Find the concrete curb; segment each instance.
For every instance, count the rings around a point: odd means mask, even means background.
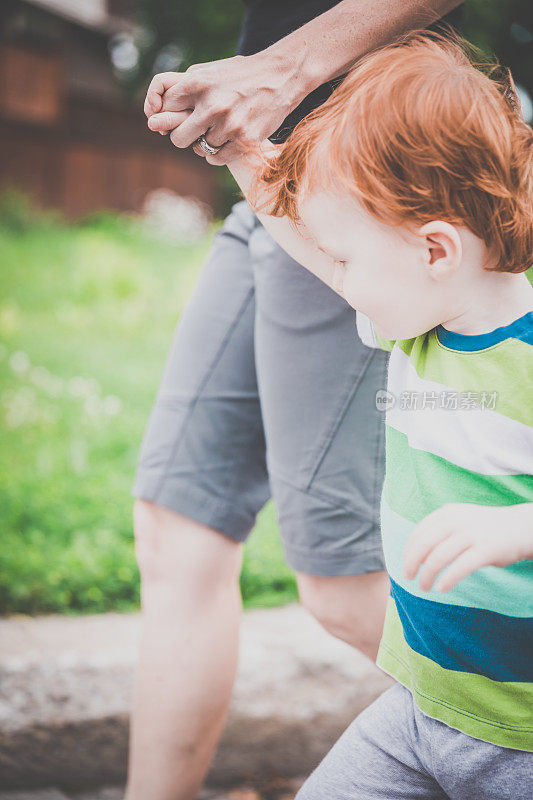
[[[139,634],[139,614],[108,614],[98,616],[71,618],[56,616],[38,618],[14,617],[0,622],[0,785],[7,790],[39,786],[84,787],[122,783],[126,772],[128,715]],[[361,654],[327,634],[300,606],[293,605],[282,608],[250,611],[244,614],[238,675],[227,724],[207,781],[211,785],[226,786],[271,776],[292,777],[309,773],[352,719],[393,682]]]

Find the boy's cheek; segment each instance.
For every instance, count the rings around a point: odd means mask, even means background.
[[[383,317],[384,309],[387,305],[387,299],[386,294],[377,281],[368,281],[364,276],[348,273],[344,275],[343,286],[343,295],[347,302],[355,309],[360,311],[370,317],[373,321],[377,321],[376,316]]]

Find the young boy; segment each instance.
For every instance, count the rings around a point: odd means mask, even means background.
[[[264,147],[229,166],[266,228],[291,256],[324,280],[357,310],[357,328],[365,343],[391,350],[388,387],[378,399],[386,408],[387,466],[382,501],[382,535],[391,593],[377,664],[399,681],[354,721],[300,790],[298,800],[401,798],[530,800],[533,795],[533,288],[524,273],[533,262],[533,133],[521,117],[511,77],[493,80],[494,70],[474,68],[464,42],[417,31],[361,60],[329,100],[301,122],[284,145]]]

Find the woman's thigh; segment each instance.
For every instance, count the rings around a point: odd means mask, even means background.
[[[218,233],[179,321],[142,444],[133,491],[134,496],[155,502],[216,529],[236,541],[243,541],[253,527],[257,513],[270,496],[265,459],[265,442],[256,376],[254,345],[255,289],[249,251],[249,238],[258,221],[247,203],[243,201],[235,204]]]
[[[379,524],[379,502],[384,472],[384,421],[375,404],[376,391],[386,386],[387,354],[364,347],[357,334],[354,310],[337,294],[283,251],[261,225],[252,232],[249,244],[256,292],[255,337],[256,368],[267,448],[267,464],[272,494],[275,501],[287,562],[297,571],[313,575],[352,575],[383,569]]]

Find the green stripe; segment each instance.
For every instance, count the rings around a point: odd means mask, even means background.
[[[381,504],[381,523],[384,552],[387,570],[392,579],[412,595],[441,603],[464,607],[485,609],[509,616],[520,618],[533,616],[532,568],[533,564],[532,560],[525,560],[503,567],[490,566],[479,569],[459,582],[454,588],[444,593],[433,590],[427,591],[419,589],[418,576],[408,581],[403,574],[403,560],[406,544],[415,527],[414,523],[405,519],[390,508],[383,493]]]
[[[387,351],[392,351],[396,340],[391,340],[385,339],[377,334],[374,328],[374,334],[378,345],[380,349]]]
[[[410,447],[406,435],[387,425],[386,434],[387,467],[385,485],[385,496],[391,509],[405,518],[416,523],[436,509],[447,503],[470,503],[489,506],[506,506],[524,502],[533,502],[533,475],[486,475],[464,469],[436,455]]]
[[[496,412],[533,427],[533,406],[527,387],[531,387],[531,374],[533,367],[533,346],[516,339],[509,339],[485,350],[471,352],[450,350],[438,341],[435,330],[431,330],[427,335],[407,340],[397,341],[397,345],[410,359],[419,377],[442,384],[451,391],[464,392],[497,392]],[[389,387],[393,392],[395,387]]]
[[[419,708],[426,714],[470,735],[506,747],[533,751],[533,683],[499,682],[476,674],[444,669],[431,660],[413,651],[406,642],[393,598],[389,598],[383,636],[378,655],[377,664],[411,691]]]

